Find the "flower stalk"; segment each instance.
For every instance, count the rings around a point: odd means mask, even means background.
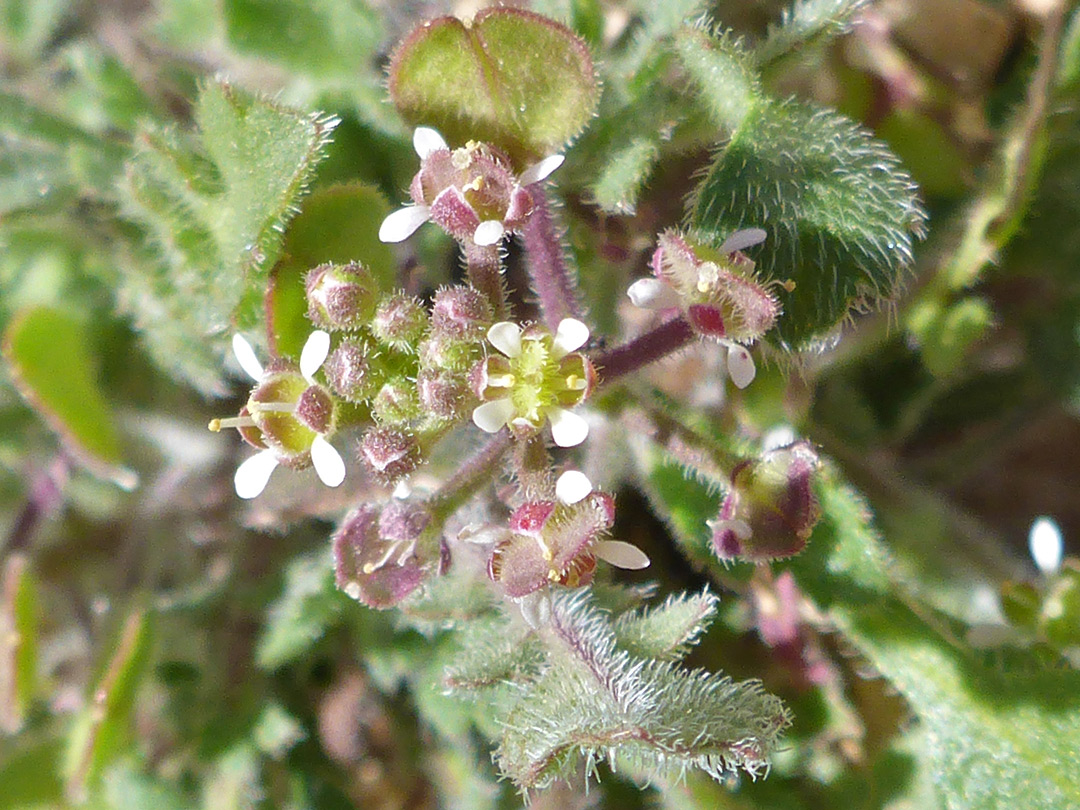
[[[548,197],[542,184],[538,183],[529,187],[533,204],[532,213],[522,229],[522,238],[526,252],[527,266],[532,288],[538,298],[545,324],[552,329],[556,328],[559,322],[566,318],[582,319],[583,313],[573,272],[566,262]]]

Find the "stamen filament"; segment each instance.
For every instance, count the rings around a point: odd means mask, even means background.
[[[216,418],[210,421],[208,425],[208,429],[213,432],[219,432],[223,428],[230,428],[253,427],[257,425],[250,416],[239,416],[222,419]]]
[[[262,412],[270,412],[291,413],[295,411],[296,403],[267,402],[256,401],[250,404],[255,406],[255,410]]]

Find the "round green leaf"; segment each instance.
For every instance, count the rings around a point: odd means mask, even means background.
[[[506,151],[521,170],[527,162],[558,151],[582,130],[595,111],[600,91],[587,44],[566,27],[535,13],[513,8],[489,8],[478,13],[470,23],[448,16],[418,26],[401,43],[391,59],[389,82],[391,96],[403,118],[410,124],[436,127],[452,146],[462,145],[470,140],[486,141]]]

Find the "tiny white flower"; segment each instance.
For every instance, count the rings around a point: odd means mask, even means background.
[[[590,480],[582,472],[575,470],[570,470],[563,473],[556,482],[556,497],[565,504],[570,505],[580,502],[593,491],[593,486]]]
[[[1057,523],[1051,518],[1043,516],[1036,519],[1032,524],[1029,534],[1029,546],[1031,555],[1039,571],[1045,575],[1052,575],[1060,569],[1063,555],[1063,540],[1061,531]]]
[[[278,452],[271,448],[260,451],[240,464],[234,476],[234,485],[239,498],[253,499],[263,492],[273,471],[279,466]],[[320,480],[327,486],[337,487],[344,481],[345,465],[338,451],[321,435],[316,434],[310,449],[311,461]],[[309,336],[301,352],[300,365],[301,374],[310,385],[317,385],[313,375],[321,368],[329,352],[330,334],[321,330],[315,330]],[[262,382],[265,371],[249,342],[237,333],[232,340],[233,351],[240,366],[257,384]],[[247,428],[257,426],[251,414],[225,419],[211,420],[210,429],[216,432],[223,427]],[[275,403],[259,402],[261,410],[291,412],[296,403]]]

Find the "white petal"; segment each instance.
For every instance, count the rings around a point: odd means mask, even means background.
[[[234,477],[234,484],[237,495],[242,498],[249,499],[257,497],[265,488],[272,473],[279,463],[273,450],[268,449],[260,452],[244,461],[238,468]]]
[[[489,329],[487,334],[489,342],[504,355],[512,358],[520,356],[522,350],[521,335],[521,327],[511,322],[504,321],[496,323]]]
[[[249,342],[241,334],[234,334],[232,340],[232,346],[234,354],[241,368],[255,381],[260,381],[264,372],[263,368]]]
[[[320,479],[326,486],[337,487],[343,482],[346,472],[344,463],[338,451],[322,436],[316,436],[312,444],[311,451],[312,463]]]
[[[544,590],[528,595],[520,600],[519,604],[523,618],[531,628],[537,629],[546,624],[550,620],[551,608],[551,600],[548,590]]]
[[[640,308],[659,310],[678,306],[679,302],[678,294],[670,285],[655,278],[642,278],[632,283],[626,292],[634,305]]]
[[[553,342],[553,355],[555,359],[559,359],[569,353],[581,347],[588,341],[590,333],[589,328],[582,322],[573,318],[565,318],[559,324]]]
[[[756,245],[762,242],[766,239],[767,235],[766,231],[760,228],[751,228],[738,231],[729,236],[719,248],[720,253],[728,254],[740,250]]]
[[[482,430],[489,433],[495,433],[505,426],[509,419],[513,416],[514,408],[512,401],[507,397],[482,404],[474,409],[472,417],[474,424]]]
[[[414,130],[413,139],[414,148],[421,160],[425,159],[433,152],[443,149],[448,149],[447,144],[439,132],[434,129],[427,127],[418,127]]]
[[[322,330],[316,330],[311,333],[302,350],[300,360],[300,371],[309,382],[314,382],[313,376],[323,364],[329,352],[331,338],[329,334]]]
[[[743,346],[736,344],[730,344],[728,351],[727,363],[729,375],[733,383],[737,388],[744,389],[751,383],[755,376],[756,372],[754,361],[749,351]]]
[[[530,166],[525,169],[520,176],[518,181],[521,186],[527,186],[541,181],[545,179],[552,173],[561,166],[564,161],[564,156],[559,154],[546,157],[537,163]]]
[[[385,243],[396,243],[401,242],[408,238],[423,224],[428,221],[430,215],[428,206],[412,205],[394,211],[383,220],[379,232],[379,240]]]
[[[594,490],[591,482],[582,472],[575,470],[570,470],[563,473],[556,482],[556,498],[565,504],[570,505],[578,503],[590,494]]]
[[[646,554],[637,547],[629,543],[618,541],[602,541],[595,542],[592,550],[597,557],[618,568],[633,570],[639,570],[650,566],[650,561]]]
[[[550,409],[548,416],[550,420],[553,440],[560,447],[571,447],[579,445],[586,439],[589,431],[589,426],[587,421],[577,414],[565,409],[556,407]]]
[[[498,244],[504,236],[505,231],[502,222],[497,220],[487,220],[479,224],[474,232],[473,241],[479,246],[490,246]]]
[[[1053,519],[1046,517],[1039,517],[1033,522],[1029,534],[1029,546],[1032,557],[1040,572],[1047,575],[1055,573],[1059,570],[1061,564],[1063,552],[1063,541],[1061,532],[1059,527]]]

